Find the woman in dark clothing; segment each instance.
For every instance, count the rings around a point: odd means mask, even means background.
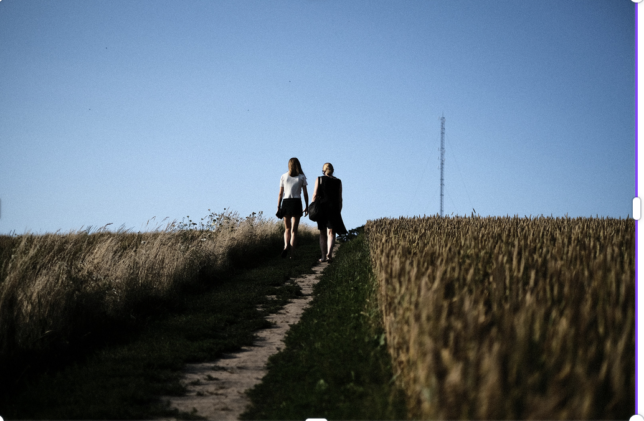
[[[317,178],[312,201],[322,205],[322,212],[317,222],[320,233],[320,247],[322,255],[320,262],[331,261],[333,247],[334,247],[336,234],[347,234],[341,215],[342,205],[342,185],[341,180],[333,176],[334,169],[330,163],[325,163],[323,167],[324,176]],[[320,201],[315,202],[319,197]]]

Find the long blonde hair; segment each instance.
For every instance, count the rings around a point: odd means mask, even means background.
[[[301,167],[301,165],[298,159],[294,157],[289,160],[288,165],[289,170],[288,172],[291,177],[295,177],[301,174],[304,175],[304,173]]]
[[[323,172],[325,175],[332,175],[334,171],[334,169],[331,163],[325,163],[323,166]],[[327,174],[327,170],[330,173],[328,174]]]

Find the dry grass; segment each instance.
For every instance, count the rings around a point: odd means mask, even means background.
[[[635,295],[635,229],[633,220],[582,218],[473,218],[406,218],[369,221],[366,226],[373,265],[378,278],[379,297],[390,350],[400,384],[406,392],[410,415],[416,419],[620,419],[629,417],[634,411],[635,372],[634,331]]]
[[[225,211],[220,214],[213,213],[199,224],[193,222],[168,224],[165,228],[143,233],[97,231],[91,234],[88,230],[65,234],[25,235],[0,238],[0,344],[0,358],[6,359],[20,352],[46,350],[63,342],[78,328],[101,320],[130,318],[134,309],[154,300],[167,297],[183,285],[210,278],[230,268],[235,261],[242,262],[269,243],[274,246],[281,243],[283,230],[278,220],[268,220],[256,214],[243,218],[234,212]],[[311,228],[304,226],[299,230],[305,236]]]

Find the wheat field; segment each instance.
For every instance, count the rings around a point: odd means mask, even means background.
[[[438,217],[383,219],[368,222],[365,227],[377,282],[379,302],[398,383],[405,391],[411,418],[431,419],[624,419],[634,414],[635,374],[635,225],[633,220],[598,218],[559,218],[479,217],[442,218]]]

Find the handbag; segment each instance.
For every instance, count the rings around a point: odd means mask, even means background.
[[[319,218],[323,211],[322,208],[321,203],[323,200],[323,193],[321,188],[321,178],[320,176],[318,184],[318,189],[316,199],[317,201],[310,202],[308,209],[308,214],[310,221],[317,222]]]
[[[282,219],[284,216],[284,210],[280,207],[277,212],[276,215],[276,216],[278,219]]]

